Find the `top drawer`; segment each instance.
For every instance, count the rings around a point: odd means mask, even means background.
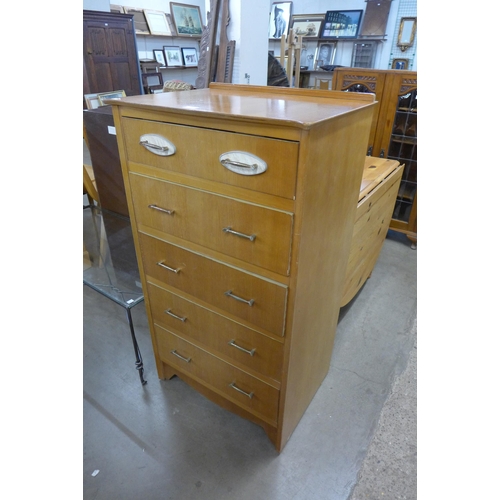
[[[193,127],[129,118],[122,119],[125,147],[130,161],[244,188],[294,200],[295,193],[299,143],[287,141]],[[229,152],[243,152],[257,157],[268,167],[264,172],[253,175],[246,175],[234,172],[220,162],[221,155]],[[168,157],[155,154],[140,144],[142,135],[151,134],[163,137],[175,146],[176,152]],[[248,174],[253,174],[254,170],[247,166],[247,159],[243,159],[238,153],[234,158],[244,164],[235,169]]]

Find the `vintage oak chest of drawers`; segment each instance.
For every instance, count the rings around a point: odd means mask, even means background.
[[[262,426],[278,450],[284,447],[329,369],[373,110],[374,95],[312,90],[212,83],[209,89],[128,97],[107,103],[112,104],[127,197],[159,378],[166,379],[176,375],[218,404]]]

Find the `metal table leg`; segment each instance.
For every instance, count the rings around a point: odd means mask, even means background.
[[[130,308],[126,307],[128,321],[132,338],[133,345],[136,358],[136,368],[139,372],[140,379],[143,386],[148,382],[144,379],[143,372],[144,374],[143,363],[141,354],[136,338]]]

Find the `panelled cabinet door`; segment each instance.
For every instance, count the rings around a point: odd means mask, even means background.
[[[142,94],[133,19],[132,15],[84,11],[83,26],[84,90],[84,94],[113,91],[118,90],[124,90],[127,96]]]

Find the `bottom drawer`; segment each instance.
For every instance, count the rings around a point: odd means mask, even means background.
[[[155,326],[159,356],[163,362],[194,378],[200,383],[208,387],[234,403],[252,413],[258,417],[272,424],[276,424],[277,420],[279,391],[259,380],[221,360],[159,326]]]

